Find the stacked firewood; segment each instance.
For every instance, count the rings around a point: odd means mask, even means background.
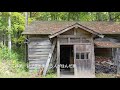
[[[96,62],[95,67],[95,72],[98,73],[114,73],[112,74],[117,73],[117,66],[114,65],[114,63],[111,58],[107,57],[97,56],[95,58],[95,64]]]

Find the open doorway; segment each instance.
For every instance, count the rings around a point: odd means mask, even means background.
[[[63,75],[74,75],[74,67],[73,69],[74,61],[74,52],[73,45],[60,45],[60,66],[61,64],[60,70],[60,74]]]

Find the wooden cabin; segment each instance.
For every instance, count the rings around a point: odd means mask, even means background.
[[[120,39],[119,41],[120,33],[120,25],[119,23],[109,22],[85,22],[65,21],[36,21],[32,23],[31,23],[22,34],[26,35],[27,39],[26,38],[27,46],[27,53],[29,65],[29,70],[31,71],[40,69],[41,66],[44,67],[43,75],[47,75],[46,74],[49,68],[49,66],[53,66],[56,69],[58,77],[62,77],[67,76],[67,77],[71,76],[76,77],[95,77],[95,55],[99,55],[110,56],[113,58],[116,63],[120,60],[119,55]]]

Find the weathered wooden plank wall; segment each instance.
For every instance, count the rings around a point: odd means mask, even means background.
[[[28,45],[28,54],[29,66],[29,70],[32,71],[40,68],[41,65],[45,66],[49,53],[51,49],[51,42],[48,37],[44,37],[40,36],[42,37],[31,37],[29,38],[30,42]]]
[[[58,36],[59,41],[58,44],[59,44],[58,47],[61,45],[73,45],[74,47],[74,63],[76,67],[74,69],[75,72],[74,72],[77,77],[81,77],[81,75],[90,75],[94,76],[95,72],[95,66],[94,53],[94,49],[93,36],[92,34],[82,29],[78,28],[74,28]],[[58,56],[57,61],[58,59],[58,64],[60,64],[59,61],[59,54],[60,52],[57,52]],[[56,69],[58,70],[58,75],[60,74],[60,70],[59,69],[61,68]],[[75,57],[78,55],[76,54],[79,54],[79,58]],[[85,58],[80,57],[82,56],[83,53],[84,55],[83,57]],[[59,48],[57,48],[58,50],[59,51]]]

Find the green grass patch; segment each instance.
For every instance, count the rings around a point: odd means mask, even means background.
[[[116,74],[111,74],[99,73],[100,74],[96,74],[96,78],[116,78]]]

